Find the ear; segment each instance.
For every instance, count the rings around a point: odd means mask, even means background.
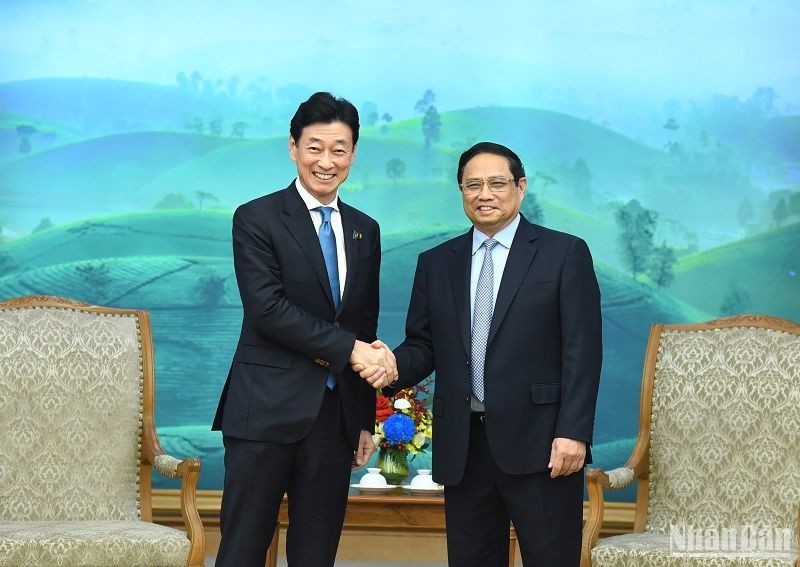
[[[297,146],[295,141],[291,135],[289,137],[288,144],[290,159],[296,162],[297,160]]]
[[[351,165],[355,160],[358,147],[358,146],[359,145],[355,144],[351,155]]]
[[[521,196],[524,195],[527,187],[527,180],[525,177],[521,177],[518,183],[518,187],[521,192]]]

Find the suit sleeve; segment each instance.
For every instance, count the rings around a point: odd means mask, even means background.
[[[413,386],[429,376],[434,371],[434,356],[428,300],[429,301],[427,277],[423,255],[419,255],[406,321],[406,339],[394,351],[397,359],[399,378],[392,390],[396,391]]]
[[[358,337],[361,341],[372,342],[377,339],[377,332],[380,300],[379,302],[379,294],[381,254],[380,231],[376,225],[376,234],[372,257],[374,278],[369,284],[369,290],[363,302],[364,313],[363,320],[363,325]],[[364,380],[357,378],[359,386],[363,391],[364,406],[363,411],[364,415],[362,429],[374,433],[375,425],[375,409],[376,391]]]
[[[313,315],[285,298],[281,277],[282,268],[275,254],[270,234],[250,220],[240,206],[233,218],[233,251],[235,271],[245,315],[256,327],[261,334],[270,340],[280,343],[312,359],[319,358],[329,361],[334,372],[341,373],[346,366],[355,343],[356,334],[334,326],[331,322]]]
[[[584,441],[591,445],[602,358],[602,322],[600,306],[600,293],[589,249],[583,240],[575,239],[567,250],[559,293],[562,341],[562,351],[561,406],[555,432],[556,436]]]

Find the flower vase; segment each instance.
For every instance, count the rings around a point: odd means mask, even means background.
[[[386,449],[382,447],[379,451],[377,466],[381,469],[381,473],[386,479],[389,484],[398,485],[409,475],[408,453],[405,450],[391,447]]]

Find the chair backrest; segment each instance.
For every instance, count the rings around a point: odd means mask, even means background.
[[[141,517],[139,487],[146,363],[143,357],[139,312],[95,307],[53,298],[34,297],[0,303],[0,492],[0,521],[51,520],[133,520]]]
[[[795,530],[800,502],[800,325],[771,317],[743,316],[695,325],[658,325],[653,328],[648,349],[657,348],[652,383],[649,460],[649,496],[646,531],[669,534],[671,526],[679,526],[720,530],[725,529],[766,528]]]

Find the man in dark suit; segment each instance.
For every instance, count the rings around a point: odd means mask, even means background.
[[[351,370],[350,365],[359,361],[386,369],[383,351],[368,346],[376,337],[379,302],[378,283],[381,254],[379,228],[374,220],[338,199],[338,188],[347,177],[356,152],[359,131],[358,112],[350,102],[319,92],[300,105],[290,124],[289,153],[297,168],[297,178],[285,189],[256,199],[237,208],[233,218],[233,249],[235,270],[243,307],[241,334],[212,428],[222,430],[225,449],[225,476],[221,515],[221,542],[216,565],[234,567],[263,567],[284,492],[288,497],[290,522],[287,537],[287,560],[291,567],[333,566],[344,517],[351,467],[365,465],[374,448],[375,391]]]
[[[483,141],[461,155],[457,176],[466,213],[474,229],[419,255],[408,313],[405,340],[395,351],[399,379],[392,384],[393,374],[356,366],[374,387],[392,386],[393,391],[413,385],[435,370],[433,477],[444,486],[449,566],[454,567],[505,567],[508,563],[509,519],[515,525],[524,564],[551,567],[578,566],[580,552],[584,463],[591,462],[587,447],[591,443],[602,356],[600,298],[590,252],[582,239],[529,223],[519,212],[527,184],[521,160],[512,150]]]

